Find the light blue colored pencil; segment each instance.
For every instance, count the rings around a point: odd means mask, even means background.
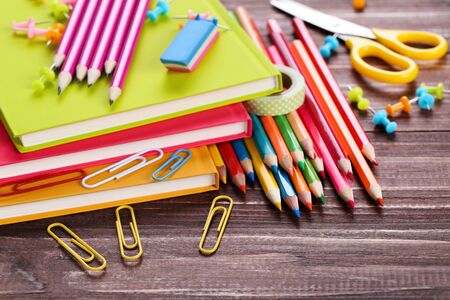
[[[265,164],[271,169],[275,172],[278,168],[278,163],[276,153],[266,133],[262,124],[257,116],[251,114],[253,125],[253,139],[262,158]]]

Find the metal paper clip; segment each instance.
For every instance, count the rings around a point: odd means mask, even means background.
[[[120,251],[122,258],[126,260],[135,260],[139,259],[142,255],[143,251],[135,216],[134,211],[132,207],[127,205],[122,205],[116,209],[116,226]],[[134,241],[134,244],[128,244],[125,239],[122,225],[120,215],[120,211],[123,209],[129,209],[131,217],[131,222],[129,223]],[[133,250],[137,248],[139,252],[133,256],[129,256],[125,254],[125,249],[129,250]]]
[[[102,270],[106,267],[107,263],[104,257],[101,255],[84,241],[72,231],[62,223],[54,223],[48,226],[47,231],[56,241],[59,244],[68,252],[83,266],[88,270],[93,271],[98,271]],[[77,253],[57,236],[51,229],[55,227],[59,227],[66,231],[71,237],[71,242],[85,252],[91,256],[85,258]],[[92,267],[88,264],[96,258],[102,264],[97,267]]]
[[[158,169],[153,172],[152,176],[153,180],[158,181],[162,181],[168,178],[180,168],[191,158],[192,154],[190,150],[182,149],[179,150],[175,152],[174,152],[172,156],[168,158],[166,162],[163,163]],[[164,170],[172,161],[176,161],[168,168],[169,172],[167,174],[162,177],[158,177],[158,174]],[[186,156],[184,156],[178,155],[181,153],[186,153]]]
[[[139,152],[129,157],[91,174],[83,178],[81,184],[86,188],[94,188],[104,184],[113,180],[119,179],[127,175],[155,162],[159,160],[163,157],[163,151],[158,148],[151,148],[146,150]],[[90,184],[87,183],[88,180],[104,172],[113,172],[135,161],[140,161],[137,164],[123,171],[96,183]],[[158,156],[152,159],[148,160],[143,155],[149,152],[154,152],[152,151],[158,152]]]
[[[0,185],[0,189],[4,188],[8,186],[11,186],[11,192],[1,193],[0,191],[0,197],[4,197],[33,191],[48,188],[54,186],[59,185],[73,181],[81,180],[86,174],[84,170],[80,170],[78,171],[67,171],[59,173],[53,174],[49,174],[39,175],[18,183],[12,185],[10,183],[2,184]],[[39,185],[32,185],[38,183],[47,179],[53,179],[64,176],[70,174],[76,174],[76,176],[71,177],[57,181],[44,183]],[[23,187],[27,185],[29,187]]]
[[[228,223],[229,216],[230,216],[233,205],[233,199],[227,196],[217,196],[212,202],[203,230],[203,234],[201,240],[199,244],[199,250],[202,254],[207,255],[214,254],[217,250],[220,244],[223,235],[225,230]],[[210,226],[212,220],[215,214],[221,211],[223,214],[218,227],[217,230],[219,233],[215,244],[213,248],[209,249],[204,249],[204,243],[206,239]],[[221,206],[215,206],[216,202],[223,199],[228,200],[229,204],[228,208]]]

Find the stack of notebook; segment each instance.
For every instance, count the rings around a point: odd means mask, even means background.
[[[218,188],[217,174],[209,154],[204,145],[251,136],[251,121],[241,102],[256,97],[278,92],[281,87],[280,74],[253,44],[239,26],[228,15],[224,7],[216,0],[175,1],[171,7],[171,15],[186,15],[189,9],[210,13],[232,29],[222,33],[194,73],[169,72],[160,61],[160,56],[177,34],[179,22],[171,18],[161,18],[157,23],[145,23],[121,98],[112,107],[108,103],[108,87],[106,78],[99,80],[97,84],[88,89],[84,83],[73,84],[59,97],[54,82],[42,92],[34,92],[30,85],[41,67],[51,64],[54,50],[37,41],[14,36],[10,29],[11,22],[25,20],[32,15],[37,20],[48,19],[49,1],[34,3],[27,1],[1,1],[0,6],[0,53],[4,71],[0,75],[0,107],[3,126],[0,127],[0,191],[0,224],[22,221],[113,206],[124,203],[131,203],[188,194]],[[83,170],[88,174],[103,166],[148,148],[161,148],[166,151],[191,147],[192,159],[169,180],[159,183],[153,182],[150,175],[153,168],[158,168],[158,163],[125,178],[106,184],[100,188],[91,190],[84,189],[77,180],[53,187],[12,195],[8,191],[14,184],[65,172]]]

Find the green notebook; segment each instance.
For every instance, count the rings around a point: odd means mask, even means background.
[[[49,5],[50,0],[44,1],[16,0],[0,2],[0,58],[2,62],[2,71],[0,77],[0,106],[2,119],[18,150],[24,152],[35,150],[129,128],[271,94],[281,90],[281,76],[266,57],[258,50],[237,23],[232,20],[225,9],[218,0],[176,0],[171,3],[171,16],[187,15],[189,9],[199,12],[209,12],[218,18],[221,24],[231,27],[229,31],[221,30],[220,36],[193,73],[168,72],[160,60],[160,56],[178,33],[180,24],[187,20],[175,20],[168,16],[162,16],[157,23],[146,21],[123,90],[123,96],[111,107],[108,100],[109,81],[104,77],[89,89],[86,82],[80,83],[73,82],[61,96],[57,95],[56,81],[42,93],[35,93],[31,86],[32,80],[39,78],[39,68],[52,65],[54,49],[48,48],[40,37],[30,40],[25,37],[15,36],[11,29],[12,21],[26,21],[31,15],[37,20],[51,20]]]

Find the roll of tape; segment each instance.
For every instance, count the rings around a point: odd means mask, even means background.
[[[276,66],[282,74],[282,79],[284,90],[283,92],[260,98],[247,101],[244,103],[248,111],[253,114],[261,116],[271,116],[284,115],[295,110],[303,104],[305,93],[305,85],[303,76],[296,70],[285,66],[277,65]]]

